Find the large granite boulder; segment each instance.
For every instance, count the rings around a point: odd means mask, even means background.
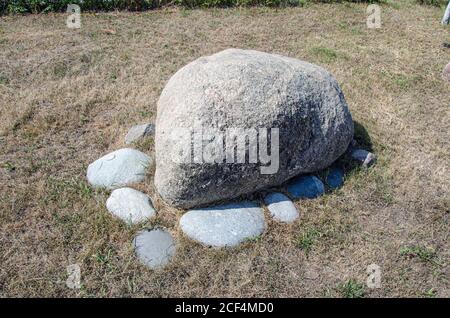
[[[271,186],[276,186],[297,175],[316,171],[327,167],[345,152],[353,137],[353,122],[343,94],[338,84],[331,74],[321,67],[292,58],[250,50],[229,49],[213,55],[200,58],[186,65],[173,75],[165,87],[158,102],[155,142],[156,158],[155,185],[162,198],[174,206],[186,208],[235,197]]]

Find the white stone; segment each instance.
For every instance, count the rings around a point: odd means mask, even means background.
[[[275,192],[276,193],[271,193],[267,195],[264,199],[271,216],[276,220],[281,222],[290,223],[294,221],[299,217],[299,213],[296,208],[292,201],[286,196],[284,194]]]
[[[151,269],[158,269],[167,265],[175,254],[176,248],[173,238],[168,232],[162,229],[156,229],[148,231],[148,230],[139,232],[133,241],[135,252],[140,261]]]
[[[87,178],[89,183],[96,188],[103,188],[112,189],[144,181],[146,169],[151,163],[151,158],[142,152],[128,148],[124,148],[106,155],[89,165],[87,172]]]
[[[186,213],[181,217],[180,222],[181,229],[188,237],[205,245],[216,247],[235,246],[245,240],[257,237],[266,229],[263,210],[253,202],[244,202],[215,206],[207,208],[191,210]]]
[[[362,149],[356,149],[352,151],[351,155],[352,159],[353,159],[360,162],[364,168],[370,167],[371,165],[375,163],[376,159],[376,156],[372,153]]]
[[[131,188],[121,188],[113,191],[107,201],[106,204],[107,209],[114,215],[121,219],[125,222],[130,224],[134,224],[142,222],[154,216],[156,212],[149,197],[143,193]]]
[[[154,126],[151,124],[144,124],[140,125],[137,125],[132,127],[127,134],[125,138],[125,144],[130,144],[139,139],[150,135],[154,133]]]

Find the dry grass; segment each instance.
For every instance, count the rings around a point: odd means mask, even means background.
[[[448,30],[439,25],[441,9],[402,3],[395,6],[382,6],[382,29],[370,30],[365,27],[365,4],[314,5],[293,9],[165,10],[141,13],[84,14],[80,31],[65,28],[65,16],[59,14],[1,17],[0,23],[0,296],[244,296],[283,296],[290,297],[363,295],[367,297],[404,296],[449,296],[449,121],[450,85],[441,79],[441,70],[450,60],[450,50],[442,48],[442,43],[450,38]],[[159,213],[157,219],[141,226],[128,227],[111,217],[105,209],[106,192],[95,192],[86,185],[85,174],[87,165],[105,153],[121,147],[127,129],[135,124],[154,120],[158,96],[168,78],[181,66],[202,55],[213,53],[229,47],[249,48],[288,55],[323,65],[332,72],[341,84],[355,120],[362,125],[357,138],[371,146],[380,159],[370,171],[351,170],[343,189],[315,200],[297,202],[302,218],[293,225],[281,225],[269,221],[267,232],[259,239],[234,249],[216,250],[203,247],[183,238],[176,223],[182,212],[169,207],[156,196],[149,173],[147,185],[137,187],[150,194]],[[132,237],[140,228],[163,224],[177,237],[178,251],[174,262],[162,271],[150,271],[138,263],[131,248]],[[82,265],[82,289],[72,290],[65,286],[66,266],[74,263]],[[365,288],[366,266],[377,263],[382,269],[382,289]],[[137,145],[141,150],[153,152],[151,141]]]

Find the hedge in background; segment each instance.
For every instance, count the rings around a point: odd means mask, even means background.
[[[159,7],[165,4],[158,0],[0,0],[0,13],[34,13],[57,12],[61,12],[66,11],[68,4],[78,4],[81,8],[82,11],[99,11],[122,10],[132,10],[134,11],[151,9]]]
[[[0,14],[34,13],[57,12],[65,12],[68,4],[76,4],[80,5],[82,11],[102,11],[121,10],[140,11],[158,8],[168,5],[177,5],[190,8],[197,7],[221,7],[244,6],[261,6],[278,7],[303,5],[309,2],[321,2],[325,3],[340,2],[364,2],[375,3],[386,2],[386,0],[0,0]],[[421,3],[428,4],[444,4],[447,0],[415,0]]]

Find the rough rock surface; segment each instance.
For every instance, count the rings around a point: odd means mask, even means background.
[[[128,224],[135,224],[145,221],[155,215],[155,210],[150,199],[146,194],[131,188],[121,188],[113,191],[107,201],[106,204],[107,209],[114,215],[118,217]]]
[[[156,229],[149,231],[143,231],[137,234],[133,241],[135,252],[140,261],[152,269],[159,269],[169,263],[176,251],[176,247],[172,237],[167,231],[160,229]]]
[[[190,210],[181,217],[180,222],[181,229],[188,237],[205,245],[216,247],[235,246],[246,239],[254,238],[261,234],[265,229],[265,225],[264,214],[261,208],[253,202],[245,201],[242,202],[216,206],[202,209]]]
[[[338,84],[331,74],[321,67],[292,58],[250,50],[229,49],[213,55],[199,58],[179,70],[168,82],[159,98],[155,137],[156,161],[155,185],[162,198],[175,206],[187,208],[250,193],[269,186],[279,185],[294,176],[319,170],[327,167],[345,152],[353,137],[353,122],[343,94]],[[177,132],[194,128],[195,132],[205,133],[208,129],[225,135],[233,128],[252,129],[279,128],[279,158],[279,165],[275,164],[277,158],[272,158],[271,163],[278,168],[263,174],[261,168],[271,165],[259,155],[256,163],[233,164],[220,157],[220,151],[214,151],[216,163],[205,163],[205,146],[222,145],[220,138],[203,137],[203,144],[186,132],[181,139]],[[191,143],[193,150],[189,161],[176,160],[185,149],[191,149]],[[270,142],[259,141],[259,152],[262,145],[271,148]],[[270,135],[259,129],[259,137]],[[200,142],[200,155],[194,150]],[[277,140],[274,134],[270,140]],[[251,148],[246,144],[246,152]]]
[[[275,192],[276,193],[271,193],[266,196],[264,200],[271,215],[275,220],[287,223],[290,223],[296,220],[300,216],[294,204],[288,197],[281,193]]]
[[[139,139],[148,136],[152,135],[154,132],[154,125],[150,124],[141,124],[143,125],[138,125],[134,126],[130,129],[125,137],[125,144],[130,144]]]
[[[146,168],[151,164],[151,158],[142,152],[128,148],[124,148],[106,155],[89,165],[87,172],[87,178],[89,183],[94,187],[112,189],[143,181],[145,177]]]
[[[291,196],[297,199],[302,198],[307,198],[312,199],[324,194],[325,190],[324,185],[320,179],[315,176],[309,175],[305,175],[307,176],[302,176],[298,178],[292,182],[286,187],[288,191]]]

